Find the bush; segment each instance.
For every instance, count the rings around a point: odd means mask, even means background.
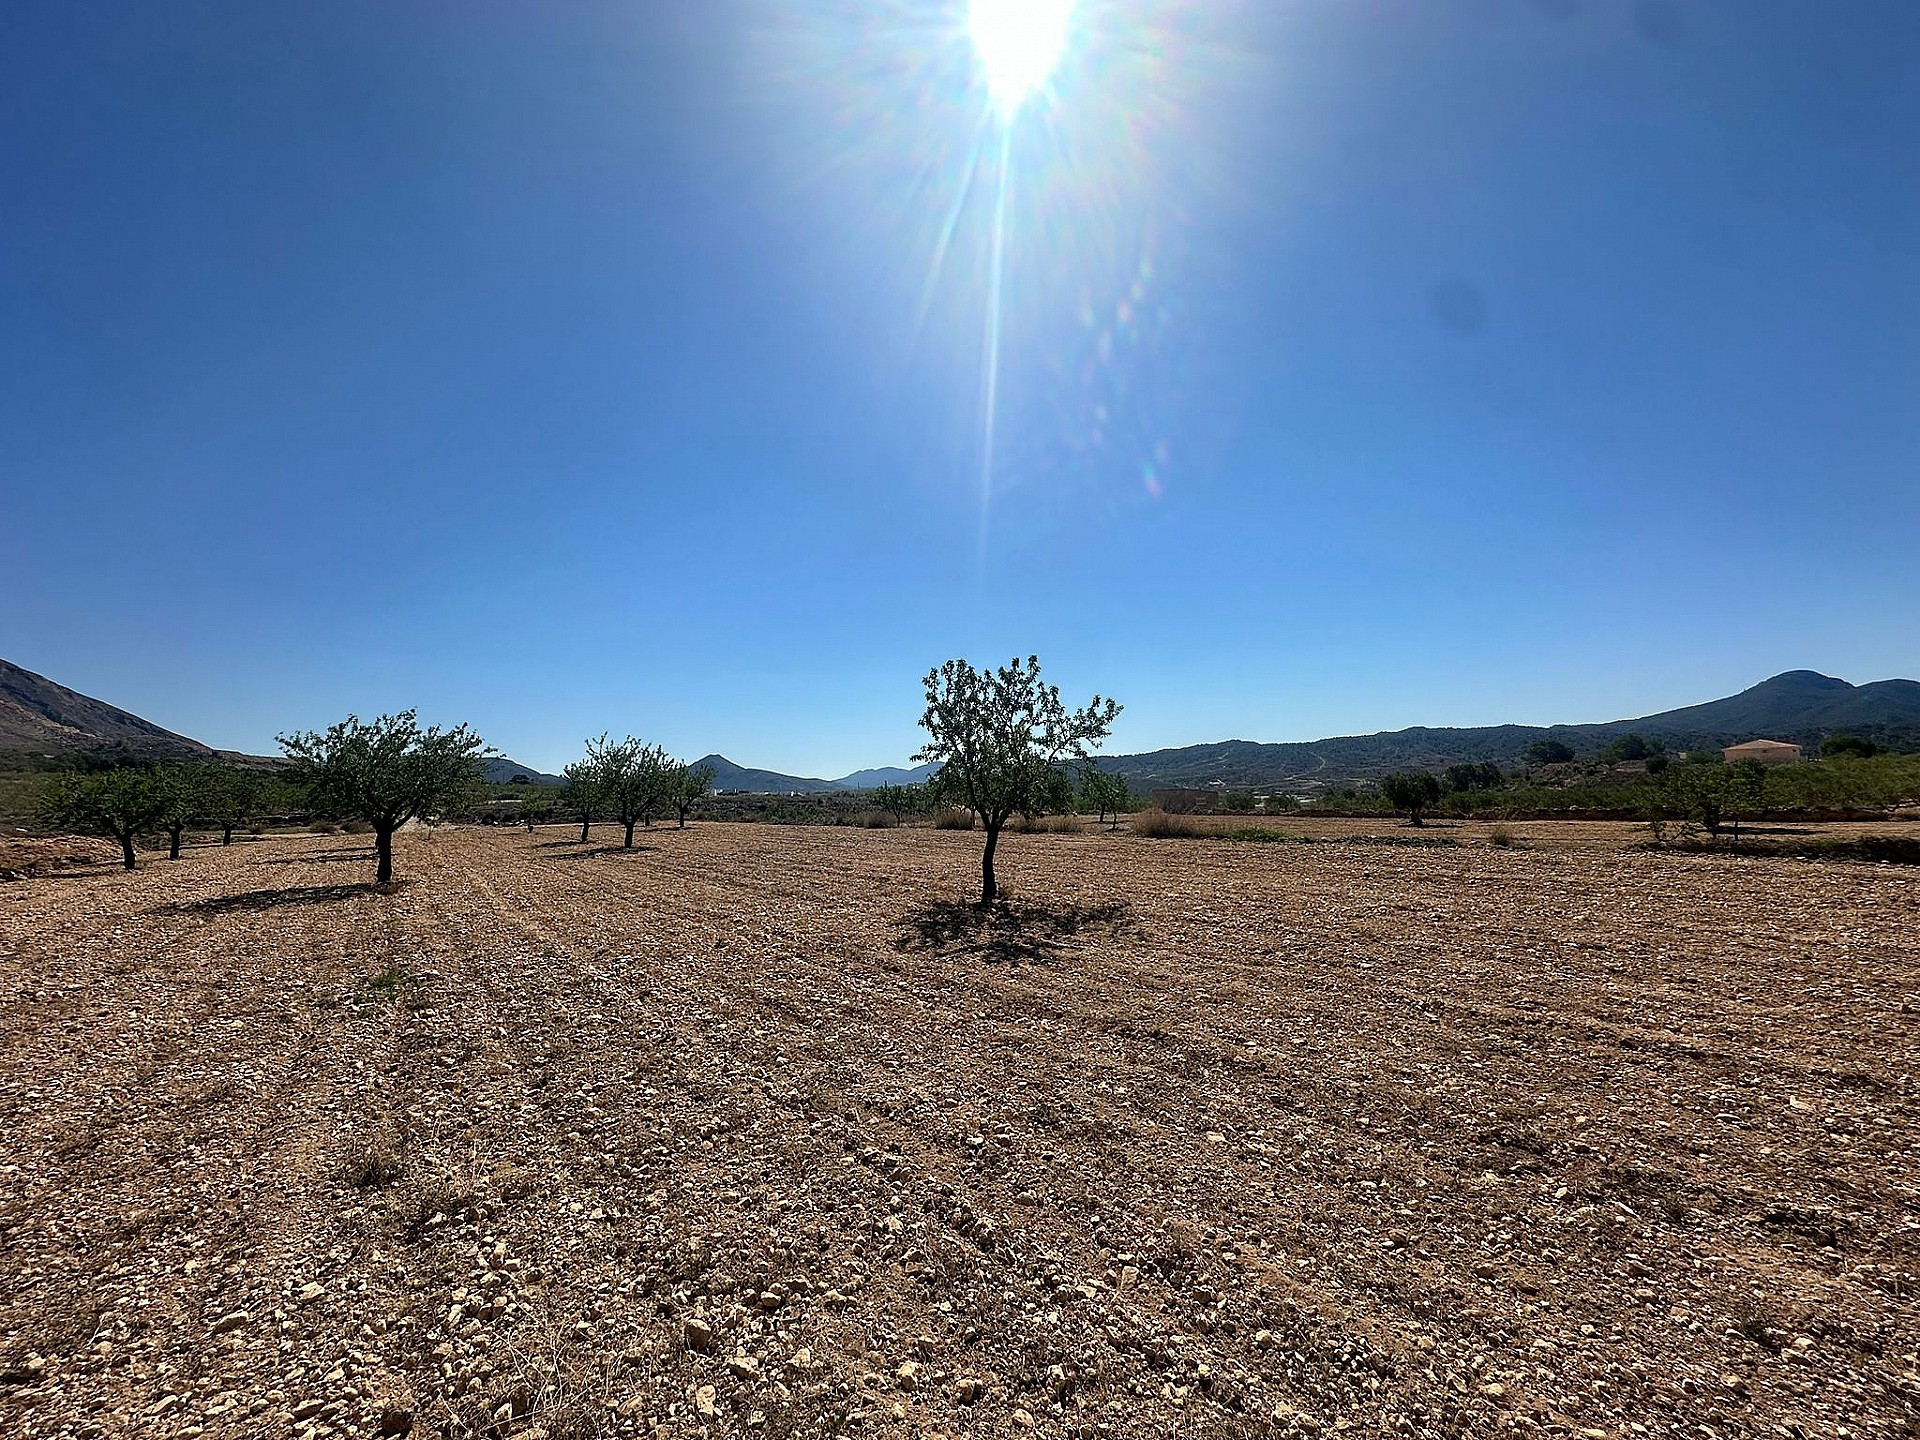
[[[1081,833],[1082,827],[1077,816],[1063,814],[1047,817],[1038,822],[1035,828],[1048,833],[1075,834]]]
[[[1153,838],[1197,838],[1209,836],[1215,833],[1191,817],[1171,814],[1157,807],[1135,814],[1130,825],[1133,833]]]
[[[868,829],[878,829],[893,828],[896,823],[892,815],[883,810],[868,810],[856,816],[856,824]]]
[[[1516,848],[1520,842],[1515,833],[1506,824],[1496,824],[1489,832],[1488,843],[1495,848]]]
[[[971,831],[974,827],[974,817],[971,811],[950,807],[938,811],[934,817],[934,828],[944,830]]]

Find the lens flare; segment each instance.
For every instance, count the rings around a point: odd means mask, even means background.
[[[1014,115],[1025,102],[1045,86],[1066,45],[1073,0],[971,0],[968,27],[994,103],[1004,117]]]

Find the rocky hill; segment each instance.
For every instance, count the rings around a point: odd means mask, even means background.
[[[210,757],[215,752],[199,742],[167,730],[125,710],[66,688],[47,678],[0,659],[0,750],[24,758],[45,758],[85,752],[118,752],[155,757]]]

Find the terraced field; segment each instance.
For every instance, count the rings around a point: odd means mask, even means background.
[[[402,836],[397,893],[375,894],[359,842],[291,837],[0,886],[0,1433],[24,1436],[1169,1435],[1911,1436],[1920,1432],[1920,1159],[1915,1122],[1920,883],[1900,868],[1628,853],[1600,826],[1518,848],[1392,846],[1347,832],[1314,846],[1015,835],[1002,848],[1015,907],[987,925],[958,904],[979,847],[967,834],[710,825],[648,834],[631,854],[572,835],[447,830]]]

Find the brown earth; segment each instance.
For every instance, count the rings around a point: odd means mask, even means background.
[[[28,1436],[518,1435],[1260,1435],[1909,1436],[1920,1432],[1920,1165],[1914,1109],[1920,882],[1899,868],[1620,852],[1621,831],[1582,826],[1521,850],[1013,835],[1003,846],[1015,909],[987,928],[956,904],[979,847],[968,834],[707,825],[647,834],[636,853],[570,843],[567,829],[405,835],[396,894],[373,894],[365,849],[332,836],[275,839],[116,873],[20,880],[0,895],[0,1433]]]

